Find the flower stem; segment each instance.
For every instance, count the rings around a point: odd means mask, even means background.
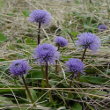
[[[85,48],[82,55],[81,61],[83,61],[86,53],[87,48]]]
[[[58,44],[58,48],[57,51],[61,50],[60,49],[60,46]]]
[[[48,62],[46,62],[45,67],[45,73],[46,85],[47,87],[51,87],[49,85],[48,72]],[[52,95],[50,90],[48,96],[49,94],[49,101],[52,102],[53,102],[53,100]]]
[[[56,62],[55,69],[55,73],[58,74],[58,60],[54,61]]]
[[[74,72],[70,77],[70,88],[72,85],[72,80],[74,77]]]
[[[41,23],[39,21],[38,28],[38,46],[40,44],[40,40],[41,28]]]
[[[58,60],[56,60],[55,71],[57,75],[58,72]],[[60,50],[60,46],[58,44],[58,48],[57,51],[59,51]]]
[[[89,1],[92,5],[92,0],[90,0]]]
[[[49,87],[48,76],[48,63],[46,61],[45,68],[45,75],[46,83],[47,87]]]
[[[31,101],[31,103],[34,103],[34,101],[32,97],[29,89],[26,83],[26,81],[23,75],[22,78],[22,79],[25,87],[28,95]]]

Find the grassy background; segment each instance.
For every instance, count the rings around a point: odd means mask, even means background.
[[[65,106],[67,106],[69,110],[109,110],[110,106],[110,66],[109,68],[110,60],[110,5],[109,7],[110,1],[108,0],[92,0],[92,3],[90,3],[90,0],[0,0],[0,109],[2,110],[6,109],[7,110],[30,110],[31,106],[28,102],[28,97],[25,93],[23,88],[23,84],[20,78],[15,78],[10,75],[8,71],[9,65],[13,60],[25,58],[29,60],[32,67],[33,67],[29,74],[26,76],[28,85],[30,86],[32,94],[35,100],[38,105],[39,109],[44,110],[62,110],[60,109],[66,110]],[[40,90],[32,87],[44,87],[45,84],[43,82],[39,85],[43,76],[39,66],[34,63],[32,55],[33,51],[36,46],[37,32],[37,28],[36,24],[30,23],[28,20],[29,13],[35,9],[44,9],[49,11],[52,15],[52,25],[48,28],[42,30],[42,43],[46,42],[54,44],[53,41],[56,35],[61,35],[66,37],[69,41],[68,47],[61,49],[62,57],[61,56],[60,67],[61,71],[58,76],[54,72],[54,66],[50,66],[50,83],[52,87],[61,88],[67,88],[68,84],[67,80],[69,74],[66,74],[64,70],[65,70],[64,63],[66,61],[70,58],[81,58],[82,51],[76,48],[74,42],[77,38],[76,37],[79,33],[84,32],[92,32],[99,36],[102,42],[102,45],[100,49],[97,53],[93,53],[89,51],[87,52],[86,61],[85,59],[86,67],[86,75],[81,76],[80,80],[74,80],[74,88],[77,88],[73,91],[63,90],[58,90],[58,89],[51,91],[53,95],[53,100],[50,100],[48,93],[50,90],[46,89]],[[97,27],[98,25],[103,23],[107,25],[108,29],[103,32],[98,32]],[[68,95],[67,92],[73,92],[73,94]],[[94,87],[96,89],[90,89]]]

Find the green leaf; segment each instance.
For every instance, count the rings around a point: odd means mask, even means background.
[[[29,45],[37,45],[37,43],[34,39],[30,38],[26,38],[25,41],[26,44]]]
[[[74,110],[82,110],[82,106],[78,103],[75,103],[72,108]]]
[[[97,90],[92,90],[94,91],[89,91],[89,93],[99,95],[107,95],[107,92],[103,91],[99,90],[101,91]]]
[[[87,105],[90,110],[94,110],[94,108],[88,104]]]
[[[36,91],[32,89],[30,89],[30,92],[33,100],[36,101],[37,99]],[[27,91],[25,91],[26,93],[27,99],[31,101],[27,93]]]
[[[0,43],[4,42],[8,39],[7,38],[1,31],[0,33]]]
[[[102,84],[108,81],[109,79],[101,77],[89,76],[81,76],[80,79],[81,82],[86,82],[96,84]]]
[[[75,37],[80,33],[76,32],[71,32],[71,36],[72,34],[74,38]]]
[[[13,107],[15,105],[10,99],[6,97],[0,96],[0,106],[1,108],[4,107],[4,110],[9,110],[9,106],[8,108],[9,105],[12,106],[12,109],[10,106],[10,110],[19,110],[19,108],[17,107]],[[25,110],[27,109],[23,109],[21,110]]]
[[[71,56],[62,56],[62,60],[65,61],[66,61],[71,58],[73,57]]]
[[[22,10],[22,14],[26,17],[30,16],[29,15],[29,11],[28,10],[24,10],[23,12]]]
[[[6,14],[9,16],[15,16],[13,15],[15,14],[11,13]]]
[[[27,78],[43,78],[43,73],[39,70],[31,70],[29,74],[28,73]]]
[[[108,69],[105,71],[106,72],[104,73],[109,75],[110,73],[110,69]]]
[[[10,99],[6,97],[0,96],[0,105],[1,107],[4,106],[11,104],[13,104],[11,100]]]
[[[26,56],[24,54],[20,53],[16,53],[14,54],[10,54],[8,57],[8,59],[12,60],[11,59],[13,60],[14,59],[22,59]]]
[[[3,61],[8,61],[6,59],[0,58],[1,63]]]
[[[11,88],[10,89],[4,89],[4,85],[3,85],[3,90],[2,87],[1,87],[2,85],[0,85],[1,89],[0,89],[0,94],[5,94],[5,93],[12,93],[12,91],[10,90]],[[19,89],[13,89],[13,92],[16,92],[16,93],[22,92],[23,93],[24,90],[19,90]],[[13,87],[12,87],[13,88]],[[16,88],[17,88],[17,87]],[[19,88],[19,87],[18,87]]]
[[[0,8],[2,8],[4,6],[5,2],[4,0],[0,0]]]
[[[36,91],[32,89],[30,91],[32,95],[33,100],[36,101],[37,99]]]

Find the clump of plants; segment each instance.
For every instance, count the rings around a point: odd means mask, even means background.
[[[45,101],[41,104],[44,106],[50,106],[54,108],[61,106],[65,107],[64,108],[64,109],[68,109],[75,108],[75,104],[81,109],[77,109],[80,110],[83,108],[85,104],[88,104],[85,102],[80,102],[76,101],[76,102],[73,100],[78,100],[81,98],[78,96],[82,87],[84,86],[79,83],[77,88],[76,84],[77,85],[76,83],[81,81],[81,76],[86,76],[86,52],[89,50],[93,52],[93,53],[97,51],[100,48],[101,44],[100,38],[94,34],[90,32],[84,32],[78,35],[76,40],[74,41],[77,49],[82,50],[82,55],[81,53],[80,58],[74,58],[72,55],[67,61],[63,61],[61,60],[62,58],[63,48],[68,49],[69,41],[69,40],[64,37],[55,35],[57,36],[56,37],[51,43],[47,43],[46,41],[42,43],[41,34],[42,28],[50,25],[51,19],[52,17],[50,13],[44,10],[33,10],[29,17],[29,21],[35,23],[38,27],[39,28],[35,30],[37,31],[38,30],[37,40],[37,44],[32,54],[32,59],[30,64],[35,63],[34,67],[29,65],[30,61],[29,59],[19,59],[12,62],[9,68],[9,72],[14,76],[19,77],[21,78],[23,83],[28,97],[28,101],[24,103],[31,104],[30,109],[39,109],[36,107],[39,107],[39,102],[37,101],[39,97],[45,94],[45,90],[49,90],[46,95],[46,97],[43,97],[42,102],[43,100]],[[38,81],[37,80],[33,80],[29,79],[28,82],[31,82],[27,84],[27,76],[29,76],[32,71],[33,68],[36,68],[34,74],[34,75],[38,74],[42,74],[43,77]],[[52,82],[54,79],[58,82],[63,81],[61,84]],[[36,100],[34,96],[33,98],[33,93],[37,98]],[[81,88],[77,90],[79,91],[74,91],[78,88]],[[80,97],[84,98],[84,94]],[[39,71],[38,73],[37,71],[37,67]],[[87,106],[89,107],[87,108],[91,107],[93,106]],[[61,75],[63,72],[63,76]],[[34,84],[35,82],[36,81],[36,84]]]

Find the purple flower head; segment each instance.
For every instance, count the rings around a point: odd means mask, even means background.
[[[67,46],[68,44],[68,40],[61,36],[57,36],[55,39],[56,44],[61,47]]]
[[[12,62],[12,65],[11,63],[9,70],[10,68],[10,73],[16,76],[21,75],[28,73],[28,72],[31,68],[26,60],[16,60]]]
[[[51,19],[52,18],[50,13],[44,10],[36,10],[32,11],[32,13],[28,16],[30,16],[29,19],[29,21],[39,23],[41,23],[41,25],[44,24],[44,25],[48,25],[50,23]]]
[[[59,58],[59,52],[58,52],[56,47],[50,44],[45,44],[47,43],[41,45],[37,45],[39,46],[35,49],[34,53],[34,57],[40,64],[47,63],[53,64],[55,61],[56,60],[60,59]]]
[[[69,72],[73,72],[74,74],[83,73],[84,69],[84,65],[82,61],[79,59],[74,58],[70,58],[69,61],[66,62],[67,71]]]
[[[85,49],[86,48],[91,49],[89,50],[95,51],[99,48],[101,43],[100,40],[96,35],[89,32],[84,32],[86,33],[83,33],[77,36],[78,38],[77,42],[76,40],[76,45],[79,46],[80,46]]]
[[[98,26],[98,30],[102,32],[102,31],[107,30],[107,26],[103,24],[102,24]]]

